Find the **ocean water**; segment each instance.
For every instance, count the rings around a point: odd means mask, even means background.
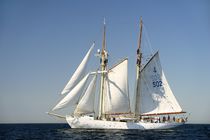
[[[181,140],[179,139],[186,140],[210,140],[210,125],[204,124],[188,124],[178,127],[178,128],[162,130],[106,130],[84,129],[72,129],[67,125],[69,124],[0,124],[0,140],[4,140],[23,139],[50,139],[48,140],[55,139],[73,139],[78,140],[83,139],[109,139],[118,140],[125,139],[127,140],[131,139],[146,140],[151,140],[155,139],[160,140]]]

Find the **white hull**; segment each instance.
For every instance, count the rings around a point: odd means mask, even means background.
[[[82,128],[99,129],[138,129],[142,130],[149,129],[167,129],[176,127],[181,125],[185,123],[171,122],[159,123],[141,122],[126,122],[112,121],[94,120],[93,117],[90,117],[86,116],[78,118],[69,116],[66,116],[66,119],[68,123],[71,127],[72,128]]]

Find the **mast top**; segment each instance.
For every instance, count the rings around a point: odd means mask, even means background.
[[[106,24],[105,20],[105,16],[104,19],[104,26]]]
[[[139,40],[138,49],[142,48],[141,47],[141,43],[142,35],[142,25],[143,27],[142,15],[140,18],[140,31]]]
[[[105,19],[104,17],[104,21],[103,34],[103,40],[102,49],[102,53],[104,53],[106,46],[106,24]]]

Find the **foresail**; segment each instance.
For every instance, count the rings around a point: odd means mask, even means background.
[[[109,70],[106,78],[105,79],[105,85],[106,89],[105,90],[105,100],[104,98],[105,104],[104,108],[106,114],[125,113],[131,112],[130,111],[129,95],[128,90],[128,60],[126,59],[120,62],[120,63]]]
[[[79,102],[79,103],[76,108],[74,112],[75,115],[77,116],[89,113],[93,113],[94,112],[94,108],[95,94],[96,85],[97,73],[93,76],[93,78],[90,83],[85,92],[83,96]]]
[[[158,114],[170,112],[170,113],[177,112],[181,112],[182,110],[176,99],[173,94],[167,81],[161,66],[158,52],[157,52],[144,67],[141,71],[140,79],[140,111],[142,115],[149,114]]]
[[[72,106],[75,106],[78,102],[81,95],[84,89],[84,88],[89,76],[89,74],[88,74],[72,89],[59,103],[52,109],[53,111],[56,110],[66,107],[67,103],[68,104]]]
[[[83,77],[85,73],[85,69],[87,65],[87,63],[89,59],[91,53],[95,45],[95,43],[93,43],[93,44],[89,50],[86,55],[83,59],[82,61],[76,70],[67,84],[61,93],[62,94],[64,94],[70,92],[73,88]]]

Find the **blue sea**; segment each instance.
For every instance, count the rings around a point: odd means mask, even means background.
[[[102,130],[88,129],[71,129],[68,124],[0,124],[0,140],[27,139],[31,140],[32,139],[68,139],[78,140],[82,139],[108,139],[119,140],[124,139],[128,140],[130,139],[147,140],[151,140],[155,139],[160,140],[181,140],[179,139],[186,140],[210,140],[210,125],[204,124],[188,124],[178,127],[178,128],[162,130],[106,130],[100,129]]]

